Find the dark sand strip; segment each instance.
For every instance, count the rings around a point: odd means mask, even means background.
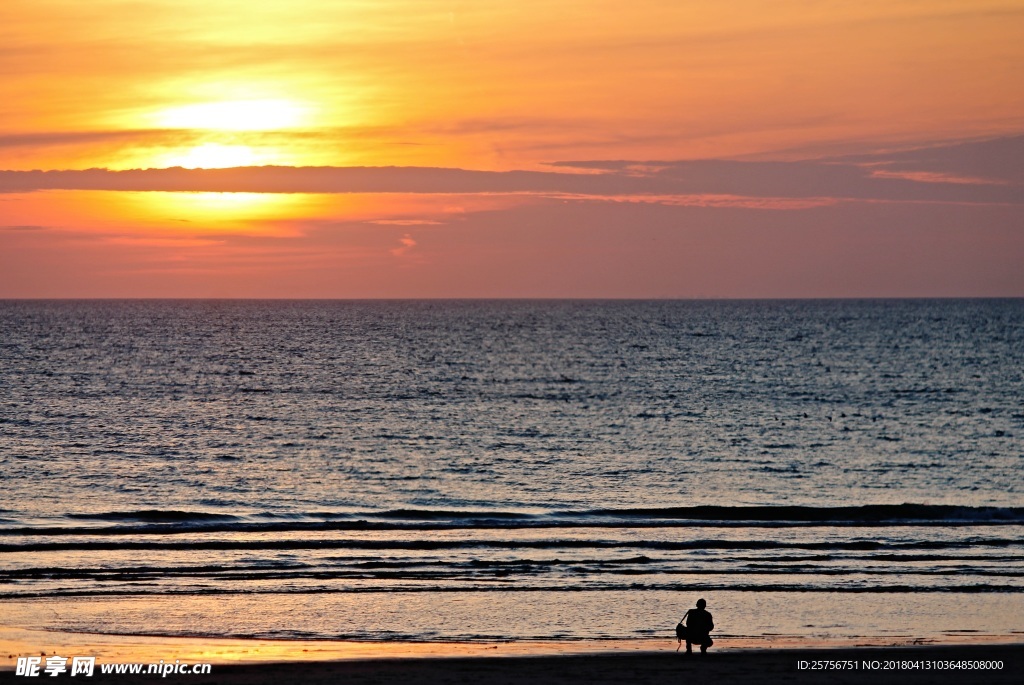
[[[382,659],[235,665],[214,665],[212,675],[147,676],[101,675],[78,680],[95,683],[189,683],[193,685],[236,685],[308,683],[313,685],[335,683],[362,685],[462,685],[470,682],[491,685],[554,685],[567,683],[604,684],[722,684],[811,683],[888,685],[939,684],[1020,685],[1024,680],[1024,644],[1018,645],[974,645],[966,646],[821,649],[782,649],[722,651],[703,657],[664,652],[539,656]],[[912,668],[897,662],[923,663],[1003,661],[1001,670],[972,670],[945,668]],[[799,662],[826,662],[854,662],[854,670],[800,670]],[[32,682],[8,671],[0,673],[0,682]],[[863,663],[874,661],[891,668],[867,669]]]

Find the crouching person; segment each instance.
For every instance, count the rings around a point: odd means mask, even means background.
[[[701,654],[706,654],[707,649],[714,644],[708,633],[714,628],[712,614],[705,609],[707,602],[703,599],[699,599],[696,604],[696,608],[688,610],[676,627],[677,638],[679,642],[676,652],[685,640],[686,646],[686,654],[692,654],[692,648],[694,644],[699,645]]]

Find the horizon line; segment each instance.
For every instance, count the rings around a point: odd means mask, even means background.
[[[183,301],[318,302],[484,302],[488,301],[529,302],[716,302],[724,301],[739,302],[886,301],[983,301],[1024,300],[1024,295],[986,296],[828,296],[806,297],[738,297],[721,296],[716,297],[583,297],[540,296],[528,297],[477,297],[467,296],[445,297],[197,297],[190,296],[170,297],[0,297],[0,302],[165,302]]]

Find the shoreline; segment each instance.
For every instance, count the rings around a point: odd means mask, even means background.
[[[308,651],[308,641],[282,645],[268,641],[211,640],[175,639],[193,643],[195,657],[186,663],[214,663],[210,674],[152,675],[104,674],[97,669],[90,682],[131,684],[160,682],[247,685],[299,682],[315,684],[341,683],[441,685],[484,682],[489,685],[586,683],[592,685],[617,683],[654,684],[680,678],[697,682],[761,685],[779,682],[818,683],[871,683],[875,685],[910,685],[916,683],[1000,685],[1019,682],[1024,660],[1024,642],[972,644],[805,646],[714,647],[707,656],[679,654],[668,648],[641,647],[637,642],[670,645],[668,640],[647,640],[589,651],[564,651],[564,644],[529,643],[492,645],[459,643],[408,643],[400,646],[381,643],[334,643],[322,650]],[[155,662],[153,648],[183,646],[171,638],[129,638],[120,643],[122,659],[97,657],[97,663]],[[0,670],[0,682],[24,682],[13,670],[14,660],[6,652]],[[161,654],[166,664],[186,654],[188,650]],[[249,654],[231,651],[232,643],[248,642]],[[957,667],[965,663],[989,663],[987,669]],[[90,642],[84,639],[77,647],[84,649]],[[291,647],[277,652],[274,646]]]
[[[622,640],[467,642],[394,642],[180,637],[59,632],[0,625],[0,680],[13,674],[18,656],[95,656],[98,663],[152,663],[161,662],[213,663],[218,673],[226,669],[246,668],[253,678],[264,667],[322,670],[331,664],[393,664],[432,662],[439,664],[457,661],[488,663],[512,661],[558,659],[610,660],[636,658],[657,660],[686,656],[675,651],[677,641],[672,637]],[[861,654],[887,652],[945,655],[931,658],[952,659],[957,653],[1012,653],[1016,662],[1024,667],[1024,631],[1004,635],[960,634],[938,641],[907,636],[822,638],[776,635],[757,637],[718,637],[707,659],[751,660],[787,654],[796,659],[832,658],[861,659]]]
[[[142,661],[172,658],[197,660],[201,658],[212,663],[254,663],[265,662],[403,658],[444,658],[466,656],[535,656],[576,655],[631,652],[675,652],[677,642],[674,637],[619,639],[446,641],[292,639],[76,632],[26,628],[0,625],[0,670],[14,668],[12,656],[72,652],[133,661]],[[942,640],[909,636],[864,636],[820,637],[772,634],[757,637],[717,635],[712,652],[742,652],[764,650],[839,650],[863,648],[905,648],[1024,645],[1023,630],[1008,634],[982,634],[972,633],[946,634]]]

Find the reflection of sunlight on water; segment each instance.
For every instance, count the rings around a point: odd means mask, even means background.
[[[55,615],[47,601],[23,600],[5,602],[6,626],[63,632],[263,639],[322,639],[403,642],[569,641],[658,639],[674,645],[673,625],[698,596],[706,596],[715,618],[716,647],[825,644],[908,644],[916,641],[942,644],[1007,641],[1018,628],[1023,595],[972,593],[817,593],[781,592],[573,591],[397,592],[387,588],[380,592],[272,593],[205,595],[61,598],[63,611]]]

